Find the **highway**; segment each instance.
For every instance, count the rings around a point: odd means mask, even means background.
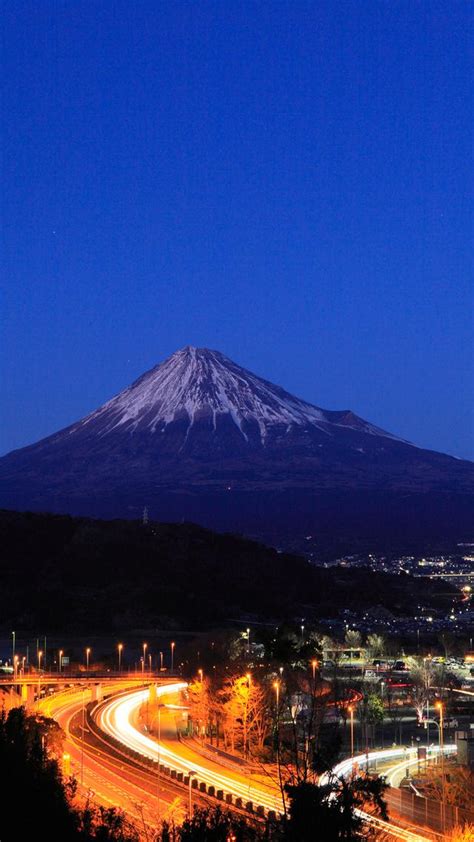
[[[189,746],[177,740],[174,724],[174,706],[164,709],[161,718],[161,741],[153,740],[136,727],[137,712],[142,704],[148,697],[148,690],[128,693],[126,697],[112,699],[100,707],[97,720],[102,730],[120,741],[129,748],[187,775],[193,770],[198,780],[236,798],[242,798],[243,804],[251,800],[255,807],[261,805],[267,810],[273,810],[278,813],[282,812],[282,801],[276,782],[265,783],[262,779],[250,780],[247,770],[231,769],[225,768],[215,760],[206,757]],[[157,696],[162,697],[178,694],[187,685],[183,682],[157,688]]]
[[[175,718],[180,712],[178,693],[186,686],[185,682],[176,682],[156,687],[157,697],[168,702],[160,708],[160,740],[153,739],[141,730],[138,723],[139,708],[149,697],[149,689],[130,688],[126,681],[118,682],[107,690],[122,694],[113,696],[97,706],[95,719],[102,731],[119,741],[127,748],[157,761],[156,771],[137,767],[136,762],[114,751],[113,746],[96,741],[82,718],[82,712],[90,697],[91,689],[84,687],[73,688],[53,695],[39,704],[43,713],[56,719],[66,733],[65,750],[71,756],[71,769],[78,781],[83,795],[89,793],[95,801],[106,806],[120,806],[137,826],[156,827],[158,817],[173,815],[179,822],[187,811],[188,793],[182,784],[173,783],[169,777],[158,773],[159,764],[163,764],[187,776],[191,771],[197,780],[242,800],[244,805],[249,801],[280,814],[283,808],[277,783],[261,775],[249,777],[247,770],[204,755],[185,742],[177,740]],[[393,748],[369,753],[369,765],[382,764],[389,783],[395,784],[407,766],[417,763],[416,750]],[[364,821],[386,832],[391,838],[411,842],[426,842],[434,837],[415,830],[402,828],[364,812],[359,812]],[[361,754],[351,759],[345,759],[334,768],[333,773],[339,776],[350,775],[354,764],[363,769],[367,762],[367,754]],[[205,795],[193,789],[192,798],[195,803],[209,803]],[[455,746],[445,746],[447,753],[455,751]]]
[[[246,801],[250,800],[278,813],[282,813],[282,803],[279,791],[275,783],[264,786],[260,780],[251,782],[243,773],[228,770],[215,761],[208,759],[176,739],[171,706],[167,717],[165,705],[161,721],[162,738],[158,741],[144,734],[137,726],[138,711],[148,695],[147,691],[134,691],[121,698],[113,699],[100,707],[98,722],[104,731],[130,748],[186,774],[191,770],[203,781]],[[369,766],[373,766],[376,762],[386,764],[384,771],[390,781],[394,781],[401,768],[418,762],[413,750],[400,748],[369,752]],[[416,830],[403,828],[359,810],[359,814],[366,823],[378,828],[394,839],[410,842],[425,842],[434,838],[432,833],[428,836]],[[363,769],[367,762],[367,754],[363,754],[341,761],[332,772],[339,777],[351,774],[354,764]],[[174,687],[158,687],[158,696],[164,696],[179,691],[185,684],[178,684]],[[454,745],[447,745],[444,750],[450,754],[457,749]],[[439,747],[433,747],[433,754],[439,752]],[[321,782],[325,783],[329,778],[322,777]]]
[[[345,759],[334,767],[333,774],[344,777],[351,774],[354,766],[362,769],[367,766],[367,758],[369,763],[369,768],[376,763],[389,764],[383,769],[388,783],[392,784],[403,769],[402,777],[407,766],[418,763],[418,759],[416,755],[417,749],[407,749],[399,747],[361,754],[354,757]],[[436,835],[430,830],[428,836],[415,830],[402,828],[375,816],[362,811],[357,812],[365,822],[387,833],[393,838],[410,842],[431,842]],[[449,755],[456,752],[456,745],[449,744],[444,747],[444,752]],[[439,747],[433,747],[429,753],[436,755],[440,751]],[[321,781],[322,785],[329,780],[328,776],[322,776]]]
[[[149,771],[138,768],[124,758],[117,756],[105,746],[97,746],[83,719],[83,710],[90,700],[91,692],[89,688],[79,687],[61,692],[41,701],[39,709],[42,714],[55,719],[65,732],[64,750],[70,757],[71,770],[79,784],[78,795],[83,798],[90,797],[95,803],[108,807],[120,807],[140,830],[157,827],[159,818],[173,817],[178,821],[183,820],[187,807],[187,800],[181,789],[167,781],[159,780]],[[117,682],[115,686],[107,689],[117,692],[123,691],[128,686],[126,681]]]

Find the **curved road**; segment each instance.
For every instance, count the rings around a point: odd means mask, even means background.
[[[64,752],[69,754],[71,770],[78,782],[80,795],[107,807],[120,807],[142,830],[144,824],[149,828],[156,828],[160,817],[172,814],[180,821],[184,816],[187,800],[177,788],[164,781],[158,781],[152,773],[136,768],[124,758],[117,757],[107,746],[101,747],[94,743],[85,723],[83,740],[83,710],[90,700],[91,690],[79,687],[54,694],[40,702],[39,709],[41,713],[56,720],[65,733]],[[123,680],[113,688],[115,692],[122,692],[125,688]]]
[[[163,714],[162,733],[168,735],[158,742],[140,731],[136,725],[138,710],[148,696],[148,691],[134,691],[121,698],[113,699],[101,706],[98,716],[98,723],[105,732],[119,740],[130,748],[186,774],[192,769],[199,779],[244,800],[252,800],[254,805],[261,804],[268,810],[274,810],[278,813],[282,812],[281,796],[275,783],[266,785],[259,781],[252,782],[241,773],[224,768],[215,761],[204,757],[184,744],[170,738],[170,726],[164,726],[166,713]],[[392,837],[407,842],[426,842],[434,836],[403,828],[359,810],[364,821],[384,831]],[[404,748],[393,748],[369,753],[369,763],[394,761],[384,772],[392,779],[401,767],[406,768],[407,756]],[[367,764],[367,755],[363,754],[343,761],[334,768],[333,773],[338,776],[345,776],[351,773],[355,764],[362,768]],[[157,692],[159,697],[184,688],[185,682],[172,687],[158,687]],[[408,765],[418,762],[409,749],[408,756]],[[449,745],[444,748],[447,753],[455,751],[457,747]],[[329,777],[323,776],[321,783],[326,783]],[[434,747],[434,753],[440,750]]]
[[[169,779],[144,769],[138,769],[116,754],[111,747],[92,745],[86,734],[82,741],[82,712],[90,697],[90,689],[75,688],[51,696],[40,703],[40,708],[43,713],[56,719],[66,733],[65,750],[70,754],[73,771],[83,790],[91,791],[95,799],[107,806],[119,806],[140,826],[156,827],[158,816],[178,802],[182,802],[176,809],[176,818],[181,819],[187,799],[184,788],[169,783]],[[163,705],[161,718],[161,738],[159,742],[140,731],[137,726],[138,710],[149,695],[149,690],[131,690],[118,681],[113,691],[123,694],[102,703],[97,710],[97,722],[102,730],[134,750],[187,775],[192,771],[199,780],[242,799],[244,804],[248,801],[278,813],[282,812],[282,802],[277,783],[260,775],[249,777],[246,768],[227,768],[215,759],[207,758],[187,744],[177,740],[175,723],[176,705]],[[418,761],[410,749],[406,755],[404,747],[369,753],[369,763],[379,761],[389,765],[383,770],[389,782],[394,782],[401,770]],[[360,816],[367,822],[383,830],[392,837],[407,842],[426,842],[434,837],[400,827],[361,811]],[[365,753],[337,764],[333,771],[337,775],[349,775],[355,763],[362,769],[368,760]],[[183,682],[175,682],[171,684],[158,686],[156,690],[158,697],[175,695],[187,685]],[[194,790],[192,798],[202,800],[201,794]],[[455,750],[455,746],[446,746],[447,753]]]
[[[282,801],[277,785],[271,782],[267,784],[261,779],[256,780],[249,777],[247,768],[242,770],[225,768],[216,760],[205,757],[191,747],[172,738],[174,713],[175,706],[165,707],[161,719],[161,730],[162,738],[159,742],[143,733],[136,727],[135,722],[138,710],[148,697],[148,691],[129,692],[126,697],[111,700],[99,708],[97,721],[102,730],[119,740],[129,748],[187,775],[192,771],[199,780],[235,797],[241,797],[243,802],[252,801],[255,806],[261,805],[267,810],[282,811]],[[182,682],[174,685],[157,687],[157,697],[167,696],[178,692],[186,687],[186,683]]]

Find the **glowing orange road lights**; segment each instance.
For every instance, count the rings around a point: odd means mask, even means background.
[[[275,689],[276,698],[277,716],[277,720],[278,718],[279,703],[280,689],[280,682],[276,680],[273,684],[273,688]]]
[[[71,757],[69,753],[65,752],[64,752],[62,756],[63,766],[63,770],[65,777],[70,777],[71,773]]]
[[[89,666],[91,649],[90,647],[89,647],[87,647],[85,651],[86,657],[86,671],[88,674],[89,670]]]
[[[350,727],[351,749],[351,758],[353,758],[354,754],[354,709],[352,705],[348,708],[350,715]]]
[[[144,667],[146,659],[146,653],[148,646],[148,644],[147,643],[143,643],[143,662],[142,660],[143,668],[144,670]]]
[[[247,655],[251,654],[250,653],[250,628],[248,628],[246,629],[247,637]]]
[[[312,672],[313,681],[314,683],[316,676],[316,671],[317,665],[318,663],[316,659],[311,660]]]
[[[171,653],[171,672],[175,671],[174,670],[174,657],[175,643],[174,641],[170,643]]]
[[[441,761],[441,785],[442,789],[441,814],[441,822],[443,835],[445,830],[445,785],[444,762],[444,729],[443,706],[442,702],[438,702],[434,705],[439,711],[440,718],[439,727],[439,745]]]
[[[202,685],[203,681],[203,670],[201,669],[199,669],[198,672],[200,678],[200,682]]]
[[[163,661],[164,656],[163,655],[163,651],[161,651],[159,652],[160,658],[160,669],[162,672],[164,666]]]
[[[249,673],[247,673],[246,676],[248,684],[249,689],[250,689],[251,683],[251,674]]]
[[[121,672],[122,660],[123,644],[119,643],[117,647],[118,653],[118,669],[119,673]]]
[[[58,671],[61,672],[62,670],[62,659],[64,654],[63,650],[59,650],[58,657]]]

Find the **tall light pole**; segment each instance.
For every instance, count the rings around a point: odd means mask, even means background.
[[[164,664],[163,663],[163,651],[161,651],[159,652],[160,658],[160,671],[164,670],[163,669]]]
[[[119,643],[117,648],[118,650],[118,669],[119,673],[121,672],[122,660],[123,643]]]
[[[188,808],[189,818],[191,818],[192,814],[192,778],[196,776],[197,772],[190,770],[188,774],[189,776],[189,799]]]
[[[444,763],[444,730],[443,707],[442,702],[436,703],[436,707],[439,711],[440,718],[439,729],[439,746],[441,757],[441,767],[442,789],[442,805],[441,815],[442,829],[443,835],[445,830],[445,786]]]
[[[352,704],[350,707],[349,705],[350,721],[350,728],[351,748],[351,759],[354,755],[354,710]]]
[[[16,646],[16,632],[12,630],[12,664],[13,666],[15,656]]]
[[[37,654],[38,658],[38,703],[40,702],[41,696],[41,659],[43,655],[43,651],[42,650],[38,650]]]
[[[171,653],[171,673],[173,673],[174,669],[174,655],[175,643],[174,641],[170,643]]]
[[[83,685],[82,690],[82,728],[81,751],[81,786],[83,786],[84,766],[84,741],[85,719],[85,689]]]
[[[15,654],[13,659],[14,679],[18,678],[17,677],[18,669],[18,662],[19,660],[18,655]]]
[[[150,652],[148,656],[149,662],[149,671],[151,674],[152,670],[152,655]]]
[[[145,668],[146,652],[148,645],[147,643],[143,643],[143,672]]]
[[[311,660],[313,682],[315,682],[316,676],[316,671],[317,663],[318,663],[316,659]]]
[[[246,633],[247,631],[247,655],[250,655],[250,628],[247,628]]]
[[[198,671],[198,672],[200,678],[200,682],[202,686],[203,683],[203,671],[201,667]]]
[[[91,649],[90,647],[87,647],[85,651],[86,655],[86,671],[87,675],[89,671],[89,661],[90,657]]]
[[[59,650],[58,657],[58,670],[61,674],[62,668],[62,664],[63,650]]]

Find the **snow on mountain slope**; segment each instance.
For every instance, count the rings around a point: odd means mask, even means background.
[[[217,351],[186,346],[142,376],[130,386],[70,429],[69,434],[91,423],[100,428],[102,436],[120,428],[131,433],[137,429],[158,432],[177,419],[188,416],[188,428],[192,427],[197,416],[210,415],[215,429],[217,416],[230,416],[243,437],[248,438],[243,426],[244,422],[254,422],[258,425],[262,443],[266,437],[268,428],[280,425],[289,430],[294,426],[303,427],[309,425],[329,434],[333,427],[351,428],[368,434],[398,439],[359,418],[351,412],[327,412],[293,396],[281,388],[242,368]]]

